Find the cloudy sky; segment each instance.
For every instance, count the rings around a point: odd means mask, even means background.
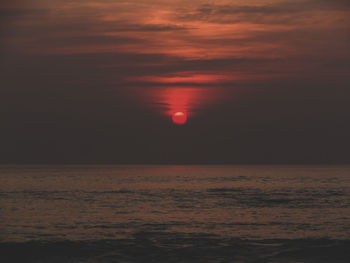
[[[346,0],[219,0],[215,1],[183,0],[3,0],[0,5],[0,163],[160,163],[237,164],[350,163],[350,2]],[[187,119],[185,124],[177,125],[171,118],[180,111]]]

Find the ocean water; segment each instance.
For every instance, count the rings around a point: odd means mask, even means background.
[[[350,166],[0,166],[0,262],[350,262]]]

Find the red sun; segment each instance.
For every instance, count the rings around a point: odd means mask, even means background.
[[[174,124],[180,125],[184,125],[185,124],[187,120],[187,116],[186,113],[182,112],[175,112],[172,116],[172,120]]]

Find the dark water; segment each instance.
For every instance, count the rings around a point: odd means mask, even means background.
[[[0,262],[6,262],[350,262],[350,166],[158,166],[1,166],[0,174]]]

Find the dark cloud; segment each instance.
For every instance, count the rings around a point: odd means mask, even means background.
[[[33,16],[47,14],[48,10],[42,9],[36,9],[18,8],[0,8],[0,17],[4,19],[4,18],[8,18],[28,16]]]
[[[336,1],[310,0],[304,0],[300,1],[287,1],[268,4],[254,5],[228,5],[206,4],[203,5],[194,10],[179,9],[176,15],[176,19],[183,21],[206,21],[220,23],[235,23],[248,22],[260,24],[275,24],[277,23],[282,24],[305,23],[305,18],[308,18],[309,13],[315,11],[331,11],[329,10],[338,11],[349,10],[350,6],[349,2],[340,0]]]
[[[114,45],[135,44],[139,44],[146,43],[146,41],[136,38],[129,37],[113,36],[93,35],[88,36],[76,36],[54,37],[54,36],[47,38],[37,38],[37,44],[39,43],[42,45],[55,46],[59,47],[66,46],[71,47],[84,45],[88,45],[97,46],[102,44],[105,45]]]

